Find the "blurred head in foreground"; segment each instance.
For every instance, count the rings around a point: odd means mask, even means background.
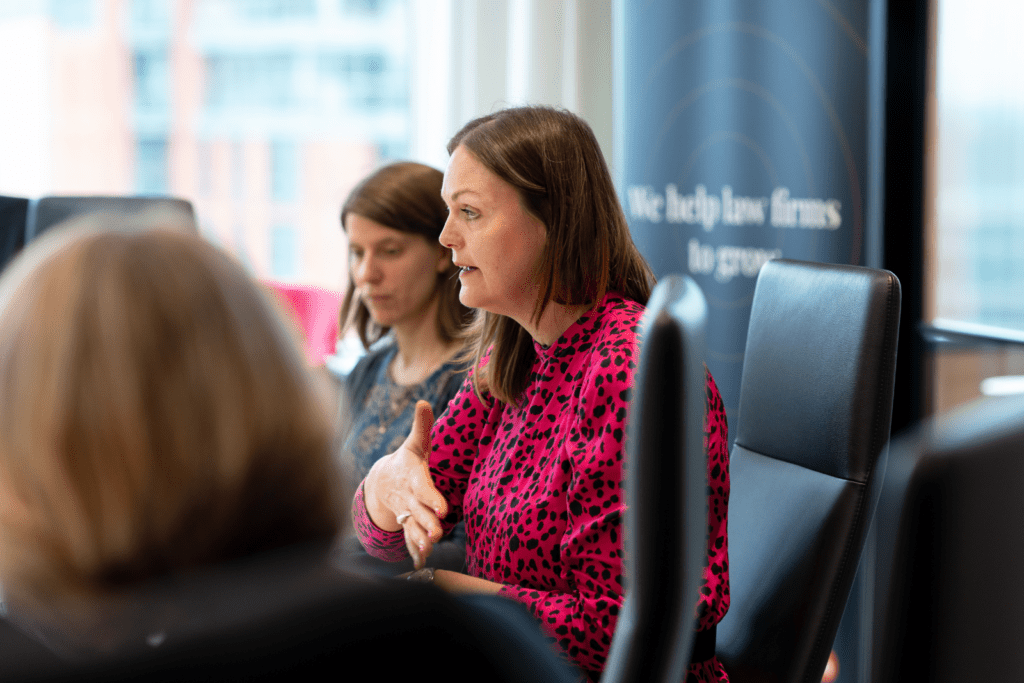
[[[58,231],[32,243],[0,278],[0,571],[5,601],[19,614],[92,618],[91,611],[105,599],[146,581],[305,542],[330,541],[340,524],[340,483],[332,459],[332,419],[287,328],[263,294],[232,259],[198,237],[167,231],[126,232],[91,229]]]

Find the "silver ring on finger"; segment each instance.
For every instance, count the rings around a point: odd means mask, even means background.
[[[411,512],[406,512],[396,516],[396,521],[400,526],[404,526],[404,524],[411,516]]]

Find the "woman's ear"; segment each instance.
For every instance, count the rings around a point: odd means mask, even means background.
[[[452,254],[450,249],[439,245],[438,247],[440,252],[437,264],[437,271],[440,275],[445,273],[452,267]]]

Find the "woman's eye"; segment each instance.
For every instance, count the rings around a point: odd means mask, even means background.
[[[465,215],[467,219],[471,219],[477,217],[478,214],[473,210],[469,208],[464,208],[460,211]]]

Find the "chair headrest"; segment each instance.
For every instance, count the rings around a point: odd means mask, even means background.
[[[838,477],[863,482],[890,434],[893,382],[879,382],[894,366],[900,302],[899,280],[887,271],[842,265],[776,260],[763,266],[756,285],[747,339],[735,443],[751,450]],[[878,352],[891,346],[891,353]]]
[[[30,212],[26,225],[26,243],[44,232],[69,219],[90,214],[110,214],[123,220],[126,229],[151,227],[175,228],[190,232],[197,232],[196,221],[191,203],[186,200],[166,197],[114,196],[47,196],[38,200]]]

